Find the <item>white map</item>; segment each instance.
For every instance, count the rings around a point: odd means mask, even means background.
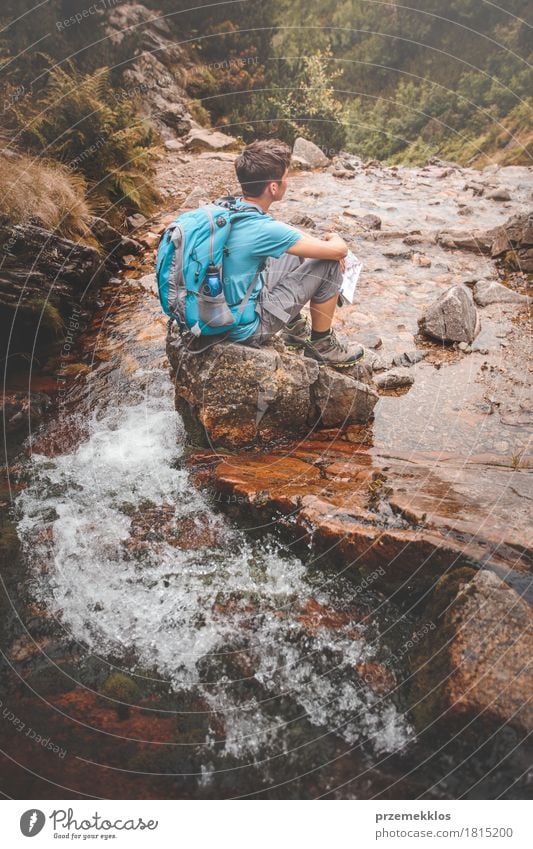
[[[355,299],[355,295],[361,271],[363,266],[359,259],[349,250],[345,260],[346,264],[346,269],[343,276],[343,281],[340,293],[340,297],[343,304],[353,304]]]

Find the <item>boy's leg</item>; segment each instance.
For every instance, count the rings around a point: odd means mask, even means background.
[[[290,321],[298,315],[304,305],[311,302],[311,309],[324,303],[324,311],[331,312],[332,317],[340,288],[342,284],[342,275],[338,261],[308,259],[304,260],[289,254],[283,254],[280,258],[269,261],[263,275],[264,285],[259,298],[256,310],[260,319],[260,325],[248,341],[262,344],[266,342]]]

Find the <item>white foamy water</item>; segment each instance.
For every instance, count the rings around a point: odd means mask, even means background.
[[[131,658],[127,670],[132,675],[131,656],[139,669],[152,670],[176,692],[196,689],[213,710],[224,717],[225,737],[223,752],[238,757],[254,756],[274,745],[282,750],[286,724],[279,701],[282,696],[315,727],[336,733],[347,742],[367,741],[376,753],[400,750],[414,736],[411,728],[392,701],[376,694],[356,675],[355,664],[375,658],[379,647],[349,616],[334,628],[310,625],[304,614],[310,602],[332,608],[349,585],[340,578],[334,591],[309,576],[300,560],[285,555],[273,541],[254,542],[213,511],[206,499],[191,484],[187,472],[178,467],[184,444],[183,425],[173,406],[172,383],[158,361],[152,370],[145,366],[126,376],[117,369],[116,381],[110,380],[109,365],[102,372],[103,398],[99,403],[99,370],[91,378],[92,411],[88,438],[70,453],[54,457],[33,454],[28,470],[29,484],[18,498],[19,532],[33,575],[31,591],[58,618],[63,628],[95,655]],[[237,682],[248,677],[258,689],[244,698]]]

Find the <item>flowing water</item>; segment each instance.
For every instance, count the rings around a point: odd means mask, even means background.
[[[28,571],[28,598],[52,617],[54,631],[75,650],[76,663],[69,668],[73,687],[91,699],[94,693],[122,718],[121,736],[138,740],[127,724],[141,714],[154,719],[154,731],[140,758],[125,761],[120,746],[109,750],[107,760],[99,753],[76,752],[77,759],[133,775],[146,786],[155,775],[181,776],[178,794],[240,796],[258,793],[313,795],[335,792],[336,783],[350,782],[338,796],[356,795],[357,777],[399,755],[415,738],[395,683],[394,647],[412,623],[378,594],[363,590],[343,575],[302,563],[271,536],[253,539],[223,516],[191,483],[183,460],[186,443],[183,425],[173,406],[173,385],[163,358],[164,328],[154,296],[132,282],[115,291],[113,311],[100,318],[84,341],[86,372],[47,431],[61,434],[50,451],[45,433],[37,438],[23,473],[27,484],[17,499],[18,530]],[[90,726],[106,730],[106,717],[94,714]],[[100,671],[91,677],[87,671],[89,660]],[[365,794],[372,795],[372,780],[365,778]],[[160,734],[156,719],[166,720]]]

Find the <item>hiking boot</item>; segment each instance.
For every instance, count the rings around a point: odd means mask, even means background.
[[[312,358],[323,364],[338,368],[342,368],[351,366],[362,359],[364,355],[364,349],[359,343],[349,347],[345,344],[339,341],[333,329],[327,336],[313,341],[309,341],[305,343],[305,356]]]
[[[287,347],[295,349],[305,347],[306,342],[310,341],[310,336],[311,330],[309,322],[306,316],[303,316],[291,325],[286,325],[280,333],[280,337]]]

